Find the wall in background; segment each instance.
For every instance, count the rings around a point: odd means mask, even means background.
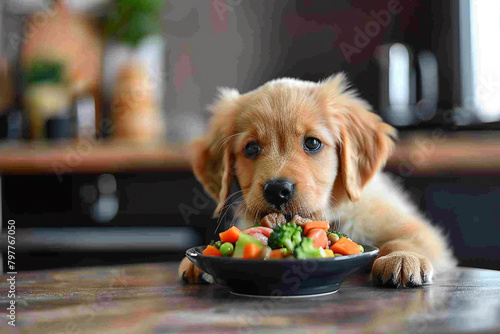
[[[275,76],[292,37],[283,40],[282,31],[277,21],[294,2],[254,1],[201,1],[171,0],[165,11],[164,18],[167,46],[167,71],[166,75],[167,87],[165,101],[168,121],[167,126],[168,132],[167,136],[172,142],[185,141],[202,133],[209,115],[206,106],[213,101],[217,93],[217,87],[233,87],[243,92],[253,89]]]

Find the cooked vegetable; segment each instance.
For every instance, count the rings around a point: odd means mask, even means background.
[[[312,239],[314,247],[319,248],[326,248],[328,245],[328,240],[327,235],[325,231],[321,229],[310,229],[307,235],[307,238]]]
[[[327,258],[331,258],[335,257],[334,253],[333,251],[329,249],[325,249],[325,253]]]
[[[300,244],[294,251],[295,257],[298,259],[322,258],[326,257],[325,249],[321,248],[315,248],[313,242],[313,240],[308,238],[302,238],[302,240]]]
[[[232,227],[224,232],[219,233],[219,236],[222,243],[227,242],[234,243],[238,240],[240,233],[241,235],[241,230],[236,227],[237,226],[232,226]]]
[[[330,235],[335,235],[339,238],[344,237],[349,239],[348,235],[345,234],[341,232],[337,231],[327,231],[327,234]]]
[[[333,233],[325,232],[327,233],[327,237],[328,239],[332,244],[338,241],[340,238],[337,234]]]
[[[215,246],[209,245],[208,245],[204,251],[202,253],[203,255],[210,256],[218,256],[218,257],[222,256],[221,252]]]
[[[250,244],[245,245],[244,249],[243,258],[244,259],[258,259],[262,250],[263,247],[253,243],[248,243]]]
[[[269,258],[272,251],[272,249],[268,246],[264,246],[261,251],[259,255],[259,258],[262,259],[267,259]]]
[[[212,240],[210,244],[210,245],[215,246],[218,250],[222,244],[222,242],[220,241],[216,241]]]
[[[233,253],[233,257],[238,258],[243,258],[245,246],[248,244],[255,244],[261,247],[263,247],[264,246],[261,241],[247,234],[243,233],[240,234]]]
[[[230,256],[233,254],[234,248],[233,244],[228,242],[225,242],[220,246],[219,251],[221,252],[222,256]]]
[[[302,228],[294,223],[288,223],[286,224],[277,226],[273,231],[270,236],[268,241],[268,245],[273,249],[285,247],[288,251],[293,252],[295,247],[301,243],[302,237]]]
[[[347,237],[341,237],[337,242],[333,244],[330,248],[334,253],[337,253],[345,255],[352,255],[359,254],[361,250],[360,249],[359,245],[351,240],[346,238]]]
[[[269,258],[272,259],[283,259],[285,255],[287,252],[286,248],[279,248],[281,249],[276,249],[271,251]]]
[[[330,227],[330,225],[328,221],[312,221],[310,222],[305,223],[304,234],[307,235],[309,230],[314,229],[321,229],[325,231],[327,231]]]
[[[263,218],[262,222],[269,223],[274,229],[264,226],[253,226],[242,231],[234,226],[219,234],[221,241],[212,241],[203,252],[204,255],[217,256],[222,256],[247,259],[307,259],[320,258],[359,254],[364,252],[363,246],[354,242],[346,235],[337,231],[332,232],[328,231],[330,226],[328,221],[315,221],[295,215],[287,224],[284,214],[272,213]]]

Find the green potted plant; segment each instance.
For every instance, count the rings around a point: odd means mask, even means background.
[[[161,28],[160,15],[164,0],[114,0],[113,7],[107,18],[106,31],[108,35],[132,46],[137,47],[147,36],[158,35],[161,33]]]

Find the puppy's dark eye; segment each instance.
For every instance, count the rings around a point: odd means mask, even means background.
[[[257,142],[249,142],[244,148],[244,154],[250,159],[254,159],[260,154],[262,150],[260,146]]]
[[[304,142],[303,146],[305,151],[309,153],[315,153],[319,151],[322,147],[322,143],[319,139],[312,137],[307,137],[304,141]]]

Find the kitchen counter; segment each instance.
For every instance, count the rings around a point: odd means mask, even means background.
[[[0,173],[27,174],[42,174],[118,172],[161,171],[190,171],[189,145],[157,143],[145,145],[114,140],[104,141],[94,141],[84,140],[57,143],[41,142],[6,142],[0,145]],[[497,174],[500,167],[500,133],[491,131],[473,132],[447,132],[437,129],[432,131],[422,131],[402,134],[391,157],[387,162],[386,170],[405,176],[414,175],[432,175],[443,173],[448,175],[481,174]]]
[[[191,333],[209,332],[216,333],[242,332],[249,333],[306,333],[385,333],[389,332],[438,333],[482,332],[500,333],[500,272],[480,269],[458,268],[453,272],[436,278],[434,284],[420,288],[404,289],[380,288],[371,286],[366,275],[357,275],[345,282],[337,293],[324,297],[293,299],[271,299],[249,298],[234,296],[226,289],[217,285],[184,285],[176,280],[177,263],[166,263],[27,272],[18,274],[16,278],[16,328],[7,325],[5,315],[8,302],[6,276],[1,277],[2,318],[0,333],[170,333],[174,332]]]

